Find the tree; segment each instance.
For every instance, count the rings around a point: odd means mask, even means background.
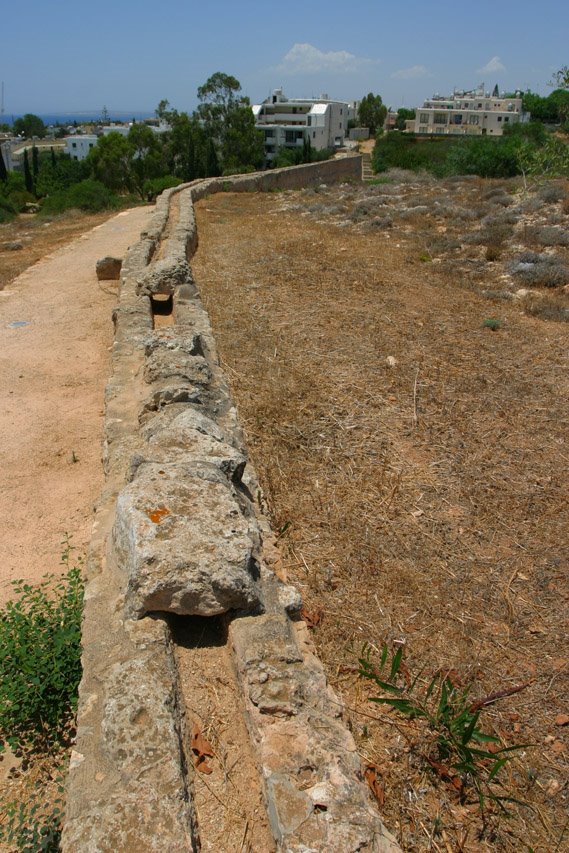
[[[256,129],[249,99],[238,94],[241,90],[241,84],[235,77],[217,71],[198,90],[199,105],[197,109],[197,114],[207,136],[213,140],[220,159],[223,172],[228,173],[261,167],[263,160],[263,140],[262,133]]]
[[[126,137],[117,132],[112,132],[100,138],[97,144],[90,152],[85,162],[91,167],[94,177],[110,189],[116,191],[122,191],[130,189],[131,185],[130,165],[131,159],[131,149]]]
[[[8,175],[3,155],[1,148],[0,149],[0,179],[4,184],[7,180]]]
[[[387,113],[387,108],[383,104],[381,96],[370,93],[361,99],[358,111],[358,118],[360,126],[369,128],[371,135],[375,135],[377,131],[382,129]]]
[[[39,154],[37,146],[34,145],[32,148],[32,171],[34,182],[36,181],[39,171]]]
[[[237,97],[237,93],[241,91],[241,84],[235,77],[216,71],[202,86],[198,87],[197,94],[200,101],[197,110],[198,115],[202,120],[207,130],[216,140],[220,138],[230,112],[236,107],[249,104],[248,98]]]
[[[143,123],[136,123],[131,126],[127,139],[130,152],[130,159],[129,166],[131,187],[140,194],[141,198],[145,198],[144,189],[145,181],[160,176],[161,172],[161,156],[160,145],[156,133],[147,125]]]
[[[41,138],[45,137],[47,130],[43,121],[37,115],[31,114],[26,114],[22,117],[15,120],[13,127],[13,131],[15,135],[22,135],[26,138],[36,137]]]
[[[29,163],[28,151],[27,148],[24,151],[24,176],[25,184],[27,192],[33,194],[34,190],[34,185]]]
[[[406,121],[415,119],[416,113],[415,109],[399,108],[397,111],[397,117],[395,122],[395,126],[397,130],[405,131],[406,127]]]
[[[552,85],[562,89],[569,89],[569,66],[565,65],[560,69],[553,75],[553,81]]]
[[[252,171],[261,167],[264,159],[264,141],[262,132],[255,127],[255,118],[249,105],[234,106],[228,113],[222,135],[221,154],[224,174],[228,174],[243,171]]]

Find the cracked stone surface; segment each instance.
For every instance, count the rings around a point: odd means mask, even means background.
[[[223,475],[213,467],[201,466],[147,464],[140,467],[133,482],[123,489],[118,497],[114,530],[114,544],[119,561],[127,575],[126,608],[130,615],[138,618],[151,611],[164,611],[188,615],[213,616],[232,610],[254,610],[261,606],[257,582],[258,574],[257,556],[260,543],[255,521],[244,516],[232,486]]]

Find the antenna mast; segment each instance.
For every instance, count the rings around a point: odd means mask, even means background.
[[[0,117],[4,117],[4,81],[2,81],[1,84],[1,90],[0,109]]]

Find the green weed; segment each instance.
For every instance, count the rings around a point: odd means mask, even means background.
[[[456,790],[461,802],[466,802],[473,792],[484,815],[486,800],[490,800],[506,813],[505,803],[516,801],[500,792],[499,771],[512,758],[515,751],[522,749],[522,745],[502,747],[498,738],[483,731],[480,722],[480,714],[487,705],[526,686],[497,693],[477,703],[470,698],[471,685],[459,688],[449,674],[439,671],[427,681],[422,679],[423,669],[412,679],[403,661],[403,648],[399,647],[391,656],[384,644],[378,663],[372,662],[370,646],[365,646],[359,659],[359,674],[380,688],[381,695],[369,698],[371,702],[389,706],[409,719],[423,721],[425,732],[425,748],[420,753],[425,762],[438,776]]]
[[[497,331],[502,327],[502,323],[499,319],[495,318],[488,318],[483,321],[482,326],[483,328],[487,328],[493,331]]]
[[[63,577],[46,576],[40,585],[35,586],[19,581],[13,581],[15,597],[0,610],[0,751],[8,744],[16,752],[23,749],[40,749],[48,751],[65,743],[76,711],[78,685],[81,675],[81,619],[83,600],[83,583],[80,566],[70,566],[71,545],[66,539],[62,561],[68,568]]]
[[[11,846],[21,853],[57,853],[60,849],[63,809],[64,804],[63,799],[64,789],[61,783],[58,787],[59,796],[46,805],[40,791],[36,796],[23,803],[11,803],[7,806],[3,821],[0,825],[0,842]]]

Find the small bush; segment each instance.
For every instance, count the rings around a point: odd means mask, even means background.
[[[524,252],[515,259],[510,265],[510,273],[518,281],[530,286],[559,287],[569,282],[569,268],[557,256],[544,253]]]
[[[554,226],[529,226],[524,229],[524,237],[527,243],[542,246],[569,246],[569,233],[564,229]]]
[[[167,175],[162,177],[150,179],[144,182],[144,187],[143,189],[146,199],[150,202],[154,201],[157,197],[159,195],[167,189],[175,187],[183,183],[182,179],[176,177],[171,175]]]
[[[523,303],[524,311],[529,315],[545,320],[559,322],[569,322],[569,301],[566,296],[554,292],[546,295],[529,294],[525,298]]]
[[[57,192],[45,199],[42,204],[41,213],[46,214],[56,214],[72,208],[81,210],[85,212],[94,213],[109,209],[118,209],[121,205],[121,199],[99,181],[91,180],[85,180],[73,185],[69,189]]]
[[[41,746],[45,748],[64,742],[76,709],[77,690],[81,674],[81,620],[83,597],[83,583],[79,567],[73,567],[60,579],[49,576],[37,587],[18,581],[13,582],[16,598],[0,610],[0,750],[7,743],[15,750],[28,746]],[[70,546],[66,546],[64,561],[68,565]]]
[[[556,203],[562,201],[567,198],[567,194],[563,188],[556,184],[550,183],[541,187],[538,194],[542,201],[548,203]]]
[[[7,222],[14,218],[17,212],[15,207],[11,200],[4,197],[0,195],[0,223]]]

